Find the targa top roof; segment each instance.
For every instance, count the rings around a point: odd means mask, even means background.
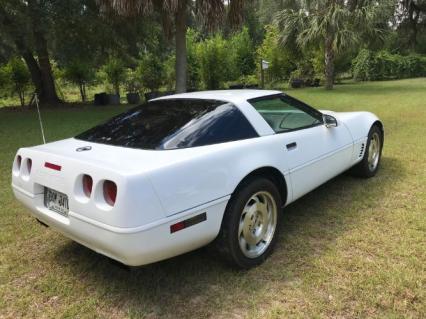
[[[183,93],[171,95],[166,96],[151,100],[178,99],[182,99],[186,98],[191,99],[199,99],[220,100],[229,102],[233,103],[237,103],[243,100],[249,100],[255,98],[271,95],[277,94],[281,94],[282,92],[275,90],[267,90],[245,89],[240,89],[236,90],[221,90],[203,91]]]

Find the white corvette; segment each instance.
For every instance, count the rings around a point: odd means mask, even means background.
[[[383,143],[383,125],[375,115],[367,112],[343,112],[319,111],[279,91],[253,90],[228,90],[179,94],[156,99],[117,116],[73,138],[18,150],[12,169],[12,186],[16,197],[29,208],[37,219],[87,247],[127,265],[143,265],[182,254],[213,242],[222,254],[237,266],[247,268],[261,263],[270,253],[276,240],[282,208],[335,176],[351,168],[358,176],[373,177],[378,169]]]

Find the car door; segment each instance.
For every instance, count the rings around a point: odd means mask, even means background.
[[[289,170],[292,188],[292,201],[298,198],[347,169],[352,157],[353,142],[350,132],[343,124],[339,123],[334,127],[326,127],[323,123],[322,113],[291,97],[283,94],[250,100],[250,102],[276,133],[277,147],[282,148],[282,156],[283,166]]]

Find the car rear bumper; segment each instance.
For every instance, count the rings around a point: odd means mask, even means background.
[[[63,234],[67,237],[99,253],[107,256],[129,266],[137,266],[151,263],[175,256],[203,246],[212,241],[218,234],[225,209],[230,196],[224,197],[171,216],[157,220],[148,224],[129,228],[116,227],[88,218],[73,211],[71,206],[67,217],[61,215],[46,208],[43,201],[43,193],[37,194],[32,194],[17,186],[12,184],[13,191],[17,199],[30,209],[33,216],[42,222]],[[204,221],[174,233],[170,232],[170,226],[178,222],[199,215],[205,212],[208,218]]]

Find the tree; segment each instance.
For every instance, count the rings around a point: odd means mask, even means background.
[[[30,83],[30,75],[28,70],[25,64],[20,57],[12,57],[6,65],[0,68],[0,85],[9,89],[13,93],[17,93],[20,100],[21,106],[25,106],[25,92],[28,87]]]
[[[110,57],[107,61],[103,68],[103,70],[105,73],[108,83],[110,83],[114,89],[114,93],[118,95],[120,94],[120,85],[125,81],[126,77],[126,70],[123,63],[120,59],[114,57]]]
[[[94,80],[95,74],[91,64],[80,61],[73,61],[66,66],[64,72],[64,77],[71,82],[78,85],[82,101],[85,102],[87,99],[86,88],[87,84]]]
[[[187,53],[186,38],[188,23],[187,23],[189,11],[194,8],[197,16],[202,16],[205,23],[210,29],[219,23],[226,10],[225,3],[229,3],[227,6],[229,19],[235,24],[240,23],[243,4],[244,0],[231,0],[227,1],[221,0],[196,0],[195,2],[190,0],[153,0],[149,1],[139,0],[98,0],[98,2],[106,8],[111,8],[120,14],[130,16],[137,14],[147,14],[151,13],[155,10],[161,14],[166,32],[170,33],[171,28],[174,24],[175,30],[174,34],[175,40],[175,46],[176,62],[175,66],[176,72],[176,92],[185,92],[187,84]]]
[[[29,0],[23,1],[0,0],[0,33],[2,37],[7,38],[9,44],[21,55],[27,66],[30,72],[32,81],[42,103],[54,104],[60,101],[56,92],[48,51],[46,32],[48,28],[48,17],[47,19],[48,6],[46,1]]]
[[[229,50],[234,53],[232,61],[234,68],[236,68],[238,76],[244,76],[253,74],[253,72],[256,66],[255,61],[255,50],[251,39],[248,30],[248,28],[244,27],[241,32],[237,33],[229,39]]]
[[[163,83],[164,79],[164,67],[162,62],[159,57],[151,53],[147,53],[143,58],[142,61],[138,67],[137,72],[140,76],[142,81],[142,85],[147,88],[154,92],[158,90]]]
[[[230,68],[230,64],[229,62],[231,58],[227,49],[227,43],[220,34],[216,34],[216,35],[199,43],[197,53],[200,64],[200,71],[202,80],[205,88],[210,90],[219,89],[224,81],[228,79]]]
[[[296,64],[297,60],[296,57],[300,57],[300,55],[293,54],[293,52],[286,46],[284,47],[280,46],[279,39],[279,32],[276,26],[272,25],[265,25],[265,35],[263,41],[257,50],[257,54],[259,62],[262,58],[263,59],[269,62],[268,75],[271,80],[279,80],[288,79],[292,71],[296,68]]]
[[[286,9],[281,11],[277,14],[275,22],[281,33],[281,40],[283,44],[295,44],[301,48],[306,48],[310,46],[322,46],[324,51],[324,56],[326,89],[332,89],[335,72],[335,62],[336,54],[347,48],[352,47],[361,42],[365,34],[381,36],[381,23],[383,20],[383,13],[388,11],[389,4],[387,0],[380,2],[372,0],[361,1],[355,0],[319,0],[317,1],[301,1],[299,9]]]
[[[406,42],[402,44],[407,47],[412,51],[416,51],[418,42],[419,33],[424,33],[426,29],[426,0],[400,0],[400,8],[401,10],[399,18],[400,22],[399,27],[399,31],[403,33],[403,37]]]

